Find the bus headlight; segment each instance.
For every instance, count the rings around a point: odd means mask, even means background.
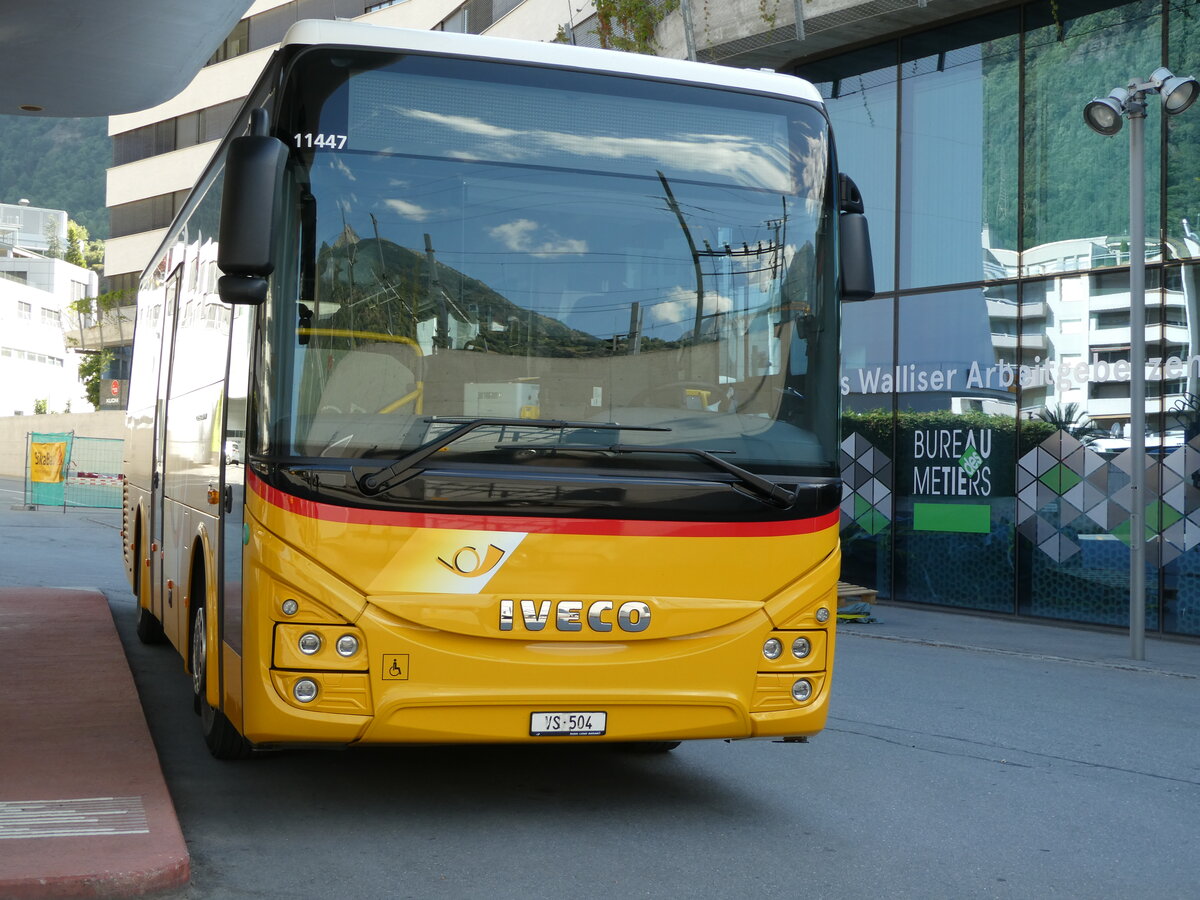
[[[770,660],[778,659],[782,652],[782,643],[777,639],[773,637],[765,641],[762,650],[764,657]]]
[[[830,614],[828,608],[825,607],[821,607],[816,610],[815,616],[816,622],[824,624],[829,620]]]
[[[811,643],[806,637],[797,637],[792,644],[792,653],[795,658],[802,659],[808,657],[811,652]]]
[[[298,702],[303,703],[309,703],[316,699],[318,692],[318,687],[316,682],[309,678],[301,678],[293,685],[293,695]]]
[[[320,635],[314,632],[306,632],[298,639],[298,647],[301,653],[310,656],[314,655],[321,649],[322,641]]]
[[[812,696],[812,685],[810,681],[802,678],[794,682],[791,689],[792,697],[799,703],[804,703]]]
[[[293,598],[288,598],[283,601],[282,605],[282,612],[287,616],[294,616],[297,612],[299,608],[298,601]]]
[[[350,657],[357,653],[359,646],[359,642],[357,638],[350,634],[344,634],[337,641],[335,647],[338,654],[343,657]]]

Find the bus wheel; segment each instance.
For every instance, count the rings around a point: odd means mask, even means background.
[[[141,643],[150,645],[163,643],[166,639],[162,624],[144,604],[143,600],[149,602],[150,593],[149,586],[149,567],[144,564],[140,537],[135,543],[137,554],[134,561],[137,571],[135,595],[136,606],[136,634]]]
[[[218,759],[243,759],[251,755],[251,746],[222,712],[208,704],[206,691],[209,662],[205,609],[202,602],[197,608],[193,618],[191,647],[192,679],[194,695],[194,707],[200,716],[203,735],[211,754]],[[203,590],[194,596],[204,597]]]
[[[164,643],[165,635],[161,622],[148,610],[141,606],[140,601],[137,608],[136,629],[136,634],[141,643],[151,645]]]

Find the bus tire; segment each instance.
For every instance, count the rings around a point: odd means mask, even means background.
[[[135,552],[134,562],[136,574],[135,583],[136,619],[136,635],[141,643],[149,645],[160,644],[165,641],[165,633],[161,621],[142,603],[150,601],[149,580],[149,567],[145,565],[144,549],[142,545],[141,531],[140,526],[134,546]]]
[[[201,590],[192,594],[199,600],[192,618],[191,651],[192,680],[194,695],[194,706],[200,717],[203,735],[209,751],[215,758],[226,760],[244,759],[250,756],[252,747],[223,713],[207,702],[207,675],[209,668],[209,654],[203,585]]]
[[[149,645],[162,644],[166,638],[161,622],[151,613],[146,608],[141,606],[140,601],[137,608],[136,629],[137,637],[141,643]]]

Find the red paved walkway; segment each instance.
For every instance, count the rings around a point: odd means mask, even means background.
[[[185,885],[189,876],[189,856],[105,596],[95,591],[39,588],[0,588],[0,898],[128,897]]]

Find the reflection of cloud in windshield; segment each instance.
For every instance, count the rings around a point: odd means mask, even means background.
[[[668,299],[649,306],[647,312],[652,322],[657,325],[683,324],[690,327],[694,324],[696,308],[696,290],[675,285],[668,292]],[[704,300],[704,315],[727,312],[733,309],[733,300],[720,294],[706,292]]]
[[[787,189],[787,157],[783,149],[758,144],[745,137],[717,135],[678,135],[673,139],[598,137],[542,132],[535,134],[554,149],[583,156],[619,159],[632,157],[653,159],[663,166],[683,171],[740,175],[737,181],[775,189]]]
[[[543,229],[534,221],[527,219],[519,219],[490,229],[488,234],[511,250],[540,257],[561,254],[582,254],[587,252],[588,247],[586,241],[577,239],[563,239],[547,229]],[[542,242],[537,242],[538,237],[543,237]],[[547,235],[552,237],[548,240],[543,238]]]
[[[446,149],[447,157],[471,159],[530,160],[551,153],[594,158],[652,160],[654,165],[678,171],[730,175],[741,183],[779,190],[790,190],[789,159],[786,147],[766,144],[744,135],[727,134],[681,133],[666,137],[584,135],[542,130],[520,130],[496,126],[475,117],[455,115],[424,110],[393,108],[399,115],[491,141],[485,148],[467,150]],[[806,173],[810,179],[817,174]]]
[[[357,181],[357,177],[347,164],[340,158],[334,157],[330,165],[337,171],[350,181]]]
[[[827,176],[827,155],[824,151],[824,140],[822,135],[811,135],[800,140],[808,145],[798,154],[803,161],[799,173],[800,182],[799,193],[805,197],[818,197],[822,195],[825,188]]]
[[[509,139],[520,136],[521,132],[517,130],[494,125],[473,117],[453,115],[422,110],[393,107],[392,112],[419,120],[433,122],[460,132],[488,137]]]
[[[384,204],[393,212],[404,218],[419,222],[424,221],[431,215],[430,211],[416,204],[406,201],[398,199],[385,199]]]

